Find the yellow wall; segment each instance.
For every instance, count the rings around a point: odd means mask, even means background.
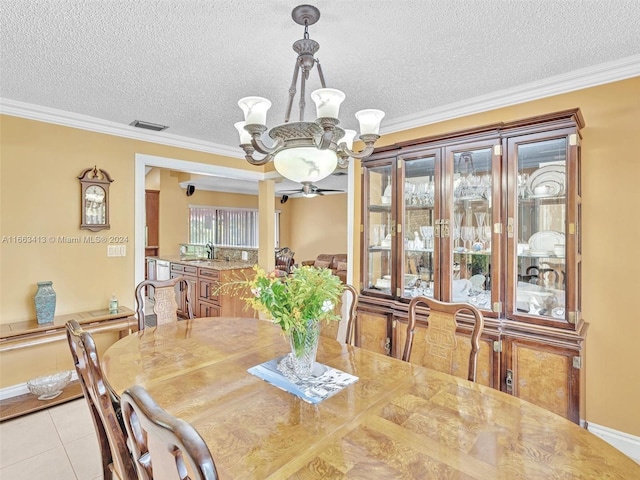
[[[552,112],[580,107],[586,126],[582,131],[583,239],[582,316],[590,325],[587,338],[586,375],[586,420],[634,435],[640,435],[640,417],[638,405],[640,401],[640,350],[636,342],[640,336],[640,316],[637,298],[640,290],[640,265],[635,252],[640,236],[640,187],[640,156],[638,145],[640,138],[640,77],[582,90],[384,136],[379,140],[382,145],[498,122],[515,120]],[[361,222],[358,209],[356,225]]]
[[[207,205],[227,207],[258,208],[258,196],[250,195],[214,192],[197,189],[191,197],[186,196],[185,190],[179,187],[179,182],[184,180],[174,172],[166,169],[161,169],[160,208],[160,240],[160,255],[179,255],[179,243],[189,243],[188,226],[188,211],[189,205]]]
[[[150,190],[160,190],[160,178],[161,168],[153,168],[145,175],[145,189]]]
[[[213,155],[3,115],[0,119],[1,196],[0,235],[4,240],[0,245],[0,323],[36,318],[33,299],[38,281],[51,280],[57,295],[56,315],[95,309],[106,305],[111,294],[115,293],[125,306],[133,307],[125,299],[133,299],[134,281],[133,247],[134,243],[134,154],[139,153],[238,168],[250,167],[247,162]],[[107,170],[114,180],[110,188],[110,230],[94,233],[80,229],[80,185],[77,177],[83,169],[94,166]],[[127,257],[107,257],[105,243],[83,243],[90,239],[109,240],[109,236],[126,237]],[[39,243],[15,243],[13,237],[38,237]],[[62,243],[58,237],[78,238],[82,243]]]
[[[347,194],[334,194],[307,198],[299,198],[289,199],[286,205],[291,204],[291,235],[290,244],[282,246],[289,246],[295,253],[295,260],[298,264],[306,260],[314,260],[318,254],[327,253],[347,253]]]
[[[185,190],[178,185],[185,180],[184,174],[161,168],[154,168],[147,176],[154,174],[154,170],[158,172],[158,188],[160,192],[159,244],[161,255],[179,255],[179,243],[189,243],[188,224],[188,211],[189,205],[203,205],[225,207],[250,208],[259,208],[258,195],[237,194],[202,190],[197,188],[192,196],[186,196]],[[281,242],[289,242],[289,208],[285,205],[280,204],[279,198],[273,198],[277,209],[281,210]]]
[[[640,237],[640,223],[636,210],[640,200],[640,164],[637,145],[640,132],[640,77],[381,137],[380,145],[501,121],[508,121],[575,107],[581,108],[586,124],[583,134],[583,316],[590,326],[587,342],[587,421],[640,436],[640,417],[637,406],[640,395],[640,357],[636,343],[640,333],[637,296],[640,285],[634,247]],[[241,166],[238,160],[110,136],[2,115],[0,153],[0,235],[65,235],[76,236],[90,233],[79,230],[79,182],[75,177],[85,168],[95,165],[108,171],[116,179],[112,186],[111,235],[129,236],[128,257],[107,259],[105,245],[81,244],[24,244],[0,243],[0,324],[34,316],[33,297],[37,280],[52,280],[58,295],[58,313],[92,309],[105,305],[112,291],[122,298],[128,298],[133,290],[133,172],[134,154],[139,153],[206,163],[218,162],[226,166]],[[289,209],[291,237],[288,242],[296,252],[296,262],[329,250],[345,252],[346,236],[333,245],[327,240],[317,241],[318,232],[334,232],[346,223],[346,194],[321,197],[325,201],[345,202],[330,207],[312,208],[316,199],[292,199],[276,208]],[[357,207],[355,225],[360,225],[360,211]]]

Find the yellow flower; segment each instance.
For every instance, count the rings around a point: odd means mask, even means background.
[[[295,268],[289,276],[281,276],[274,272],[267,272],[258,266],[254,266],[255,275],[251,278],[238,281],[223,286],[239,292],[243,299],[256,310],[269,316],[275,324],[279,324],[285,333],[302,328],[308,321],[339,320],[340,317],[333,312],[333,308],[341,297],[344,287],[339,278],[331,273],[330,269],[305,266]]]

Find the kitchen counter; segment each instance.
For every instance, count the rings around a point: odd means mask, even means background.
[[[183,259],[178,255],[163,255],[159,256],[153,256],[145,257],[148,259],[163,260],[184,265],[193,266],[201,268],[208,268],[216,270],[230,270],[248,268],[252,268],[254,265],[248,262],[240,261],[212,260],[208,259]]]

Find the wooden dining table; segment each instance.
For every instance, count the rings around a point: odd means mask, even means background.
[[[327,338],[321,338],[316,361],[358,377],[358,381],[319,403],[313,405],[250,374],[247,369],[288,353],[289,344],[277,325],[259,319],[218,317],[187,320],[142,330],[117,341],[102,355],[102,365],[108,385],[119,395],[132,384],[142,385],[164,410],[191,423],[207,443],[222,479],[441,479],[631,479],[640,478],[640,465],[585,429],[559,416],[506,393]]]

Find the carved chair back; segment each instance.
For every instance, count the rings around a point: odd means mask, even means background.
[[[293,267],[294,263],[294,252],[288,247],[284,247],[276,250],[275,266],[276,270],[281,271],[288,275],[291,271]]]
[[[88,404],[96,432],[101,453],[103,469],[103,475],[105,479],[115,476],[122,480],[129,480],[135,478],[135,469],[126,444],[126,436],[117,414],[119,407],[116,397],[105,385],[96,346],[90,333],[83,330],[75,320],[70,320],[66,325],[66,332],[73,360],[84,396]]]
[[[121,399],[124,422],[131,442],[131,448],[139,479],[146,480],[178,479],[185,480],[213,480],[218,478],[215,463],[205,442],[196,430],[188,423],[172,416],[158,406],[145,389],[137,384],[124,391]]]
[[[353,331],[355,322],[358,297],[358,292],[352,285],[344,284],[344,290],[340,302],[334,308],[334,314],[341,315],[344,304],[348,305],[346,320],[343,318],[339,321],[321,322],[321,336],[335,339],[339,341],[343,341],[348,344],[353,344]]]
[[[156,316],[156,325],[171,323],[178,321],[177,311],[178,307],[176,299],[176,284],[180,292],[186,291],[185,301],[189,319],[193,319],[193,306],[191,303],[192,296],[190,283],[183,275],[166,281],[148,280],[143,281],[138,284],[135,290],[138,324],[139,331],[145,329],[145,310],[144,305],[146,287],[151,285],[154,289],[154,302],[153,311]]]
[[[346,330],[345,343],[352,345],[354,345],[354,331],[356,322],[357,310],[358,298],[359,294],[357,290],[353,285],[349,284],[345,284],[345,291],[343,294],[343,299],[350,294],[351,298],[351,302],[349,305],[347,326]]]
[[[479,341],[484,325],[484,319],[482,313],[473,305],[465,303],[446,303],[426,297],[419,296],[412,299],[409,305],[408,322],[405,344],[402,359],[410,362],[413,347],[416,322],[416,308],[421,302],[429,307],[428,318],[428,326],[425,333],[425,345],[420,359],[414,358],[413,362],[445,373],[454,374],[455,368],[454,362],[456,349],[458,348],[458,337],[456,333],[458,325],[456,317],[459,312],[464,311],[471,313],[475,319],[470,339],[470,352],[468,362],[468,372],[467,379],[476,382],[477,359],[480,346]]]

